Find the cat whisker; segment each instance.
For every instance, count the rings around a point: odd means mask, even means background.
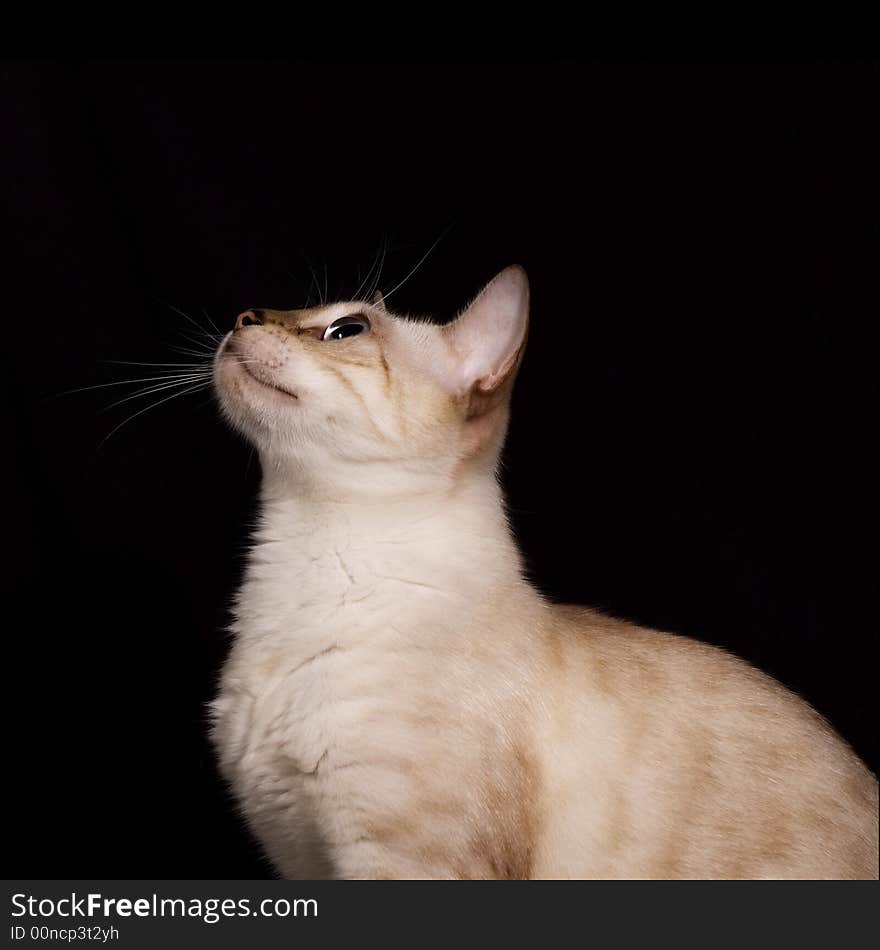
[[[311,275],[312,280],[307,297],[306,304],[307,308],[312,307],[312,286],[320,297],[320,284],[319,286],[317,275],[310,259],[305,254],[304,256]]]
[[[369,277],[370,278],[376,261],[375,257],[364,277],[360,280],[357,288],[355,292],[352,296],[353,301],[362,299],[359,295]],[[360,279],[360,267],[358,264],[358,276]]]
[[[116,386],[123,385],[131,385],[162,381],[166,382],[177,379],[186,380],[198,378],[207,378],[211,373],[206,372],[204,373],[168,374],[152,377],[145,377],[113,381],[105,383],[76,388],[58,393],[52,398]]]
[[[378,268],[374,279],[366,294],[366,299],[371,303],[376,293],[383,273],[388,251],[388,240],[386,236],[383,242],[382,253]]]
[[[406,276],[388,292],[382,295],[386,300],[394,293],[403,287],[415,274],[444,237],[451,229],[452,225],[449,225],[437,238]]]
[[[383,256],[383,244],[380,245],[368,270],[358,286],[352,298],[354,300],[367,300],[369,297],[369,290],[362,298],[361,292],[368,284],[371,279],[375,269],[380,260]]]
[[[219,328],[213,320],[208,313],[206,309],[202,308],[202,312],[211,325],[218,335],[223,336]]]
[[[184,347],[172,347],[175,352],[195,360],[201,360],[205,362],[211,362],[216,355],[219,344],[217,345],[202,349],[188,349]]]
[[[208,349],[218,344],[222,338],[206,332],[204,334],[204,339],[193,336],[187,332],[181,331],[180,335],[191,344],[200,347]]]
[[[196,357],[209,361],[216,355],[216,348],[192,349],[176,346],[169,347],[173,352],[192,357]]]
[[[353,300],[366,302],[369,297],[369,287],[373,285],[375,271],[382,255],[382,246],[380,243],[370,265],[351,298]]]
[[[201,325],[190,315],[172,304],[168,303],[167,306],[173,311],[183,317],[194,326],[197,331],[207,337],[211,337],[213,335]],[[219,333],[218,329],[215,325],[214,329]],[[209,322],[211,322],[209,317]]]
[[[165,397],[146,407],[141,409],[129,416],[110,431],[102,440],[98,447],[99,449],[117,432],[124,426],[135,419],[148,411],[157,407],[173,399],[183,395],[201,390],[205,387],[206,383],[199,383]]]
[[[133,399],[141,398],[155,393],[185,386],[197,385],[204,386],[211,385],[209,380],[180,380],[162,384],[158,384],[128,395],[108,405],[104,410],[108,410]]]
[[[186,367],[204,367],[207,361],[195,362],[169,362],[165,363],[157,362],[146,362],[118,360],[105,360],[104,363],[114,365],[126,365],[135,366],[183,368]]]

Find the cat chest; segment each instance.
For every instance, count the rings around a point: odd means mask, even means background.
[[[215,735],[223,769],[239,795],[246,799],[255,790],[275,789],[281,797],[308,784],[313,788],[323,781],[339,782],[339,776],[381,759],[390,746],[412,747],[406,736],[411,715],[405,696],[415,691],[410,664],[394,655],[377,658],[373,651],[330,641],[304,656],[302,651],[254,652],[254,656],[235,656],[231,661],[215,706]]]

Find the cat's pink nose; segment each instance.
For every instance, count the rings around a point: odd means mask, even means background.
[[[235,325],[235,331],[247,326],[259,326],[263,324],[261,313],[259,310],[247,310],[238,315]]]

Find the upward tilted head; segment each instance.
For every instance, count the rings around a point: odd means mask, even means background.
[[[453,322],[443,325],[391,315],[379,296],[372,304],[356,301],[294,311],[250,310],[241,314],[219,348],[215,361],[215,380],[224,414],[259,450],[264,467],[329,495],[419,493],[468,474],[489,474],[494,470],[506,430],[510,392],[525,345],[528,321],[528,281],[521,267],[509,267],[497,275]]]

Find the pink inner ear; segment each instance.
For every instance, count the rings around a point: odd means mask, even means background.
[[[509,267],[496,276],[454,322],[444,329],[452,350],[448,381],[454,391],[463,393],[477,385],[483,392],[491,391],[504,380],[512,368],[525,336],[528,320],[528,282],[524,271],[518,267]]]
[[[519,347],[506,359],[504,363],[497,371],[478,379],[476,384],[479,389],[484,392],[490,392],[498,386],[507,376],[513,366]]]

